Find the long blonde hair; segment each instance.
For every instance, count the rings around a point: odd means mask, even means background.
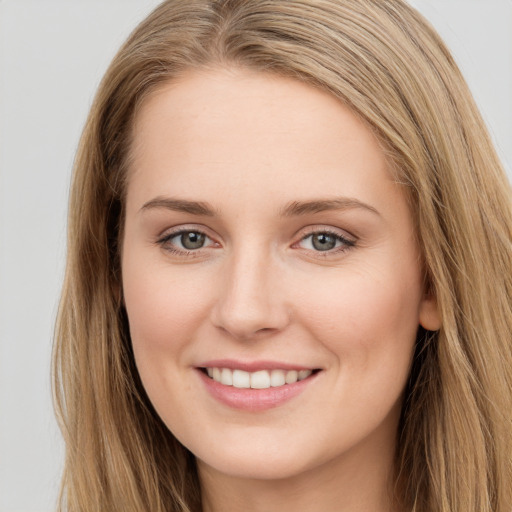
[[[291,77],[328,91],[360,116],[379,138],[399,181],[408,192],[431,293],[436,294],[443,325],[439,333],[420,332],[398,434],[396,461],[396,496],[404,508],[418,512],[510,512],[512,504],[512,216],[510,187],[480,116],[460,72],[441,40],[427,22],[402,0],[170,0],[161,4],[131,35],[112,62],[100,86],[84,130],[76,160],[70,202],[67,269],[57,325],[54,355],[55,403],[67,449],[59,510],[84,511],[198,511],[202,505],[193,456],[176,441],[152,408],[139,379],[134,362],[122,298],[118,242],[122,236],[124,189],[133,115],[153,88],[189,69],[219,64],[240,66]]]

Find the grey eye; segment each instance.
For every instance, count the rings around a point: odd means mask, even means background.
[[[330,234],[326,233],[319,233],[311,235],[311,242],[314,249],[320,251],[327,251],[332,249],[336,247],[337,241],[338,241],[336,237]]]
[[[184,249],[191,250],[202,248],[204,245],[206,237],[203,233],[191,231],[187,232],[184,232],[175,237],[179,239],[179,242]]]
[[[334,253],[341,250],[348,249],[354,246],[355,242],[347,238],[340,234],[334,233],[327,231],[317,231],[306,236],[300,241],[299,246],[310,251],[327,253],[330,252]]]

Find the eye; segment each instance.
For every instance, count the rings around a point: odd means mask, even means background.
[[[315,231],[302,238],[298,244],[301,248],[318,252],[336,252],[345,250],[355,245],[355,241],[351,240],[340,234],[328,231]]]
[[[185,232],[175,236],[170,240],[175,244],[180,244],[183,249],[190,250],[194,250],[203,247],[206,239],[206,236],[202,233],[191,231]]]
[[[211,246],[215,244],[205,233],[197,230],[182,230],[170,233],[158,240],[158,244],[168,251],[175,253],[182,253],[186,254],[192,252]]]

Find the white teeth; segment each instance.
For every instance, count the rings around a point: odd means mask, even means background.
[[[286,372],[286,376],[285,378],[286,384],[292,384],[298,381],[298,372],[294,370],[293,370]]]
[[[299,381],[303,380],[308,377],[312,374],[312,371],[310,370],[300,370],[298,373],[298,379]]]
[[[237,388],[250,388],[250,373],[240,370],[234,370],[232,373],[232,385]],[[229,371],[229,369],[223,369]]]
[[[208,376],[217,382],[227,386],[232,386],[238,388],[267,389],[271,387],[279,387],[288,384],[293,384],[298,381],[306,379],[312,374],[312,370],[288,370],[290,371],[276,369],[271,371],[263,370],[250,373],[242,370],[232,370],[228,368],[206,368]]]
[[[233,385],[233,373],[230,369],[224,368],[221,371],[221,383],[225,385],[229,385],[229,386]]]
[[[268,371],[264,370],[251,373],[251,388],[256,389],[266,389],[270,387],[270,375]]]
[[[285,371],[283,370],[272,370],[270,376],[270,385],[273,387],[278,387],[283,385],[286,383],[285,378]]]

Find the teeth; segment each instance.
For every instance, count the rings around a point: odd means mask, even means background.
[[[259,371],[255,372],[250,375],[251,384],[251,388],[258,389],[266,389],[270,387],[270,375],[268,371],[262,370],[264,371]]]
[[[283,385],[287,382],[286,381],[285,375],[287,373],[283,370],[272,370],[270,376],[270,385],[273,387],[278,387]]]
[[[298,378],[298,372],[293,370],[287,372],[285,378],[286,384],[291,384],[297,382]]]
[[[227,368],[223,368],[221,371],[221,383],[225,385],[229,385],[229,386],[233,385],[233,372]]]
[[[232,373],[233,378],[232,381],[234,387],[239,388],[250,388],[250,373],[240,370],[234,370]],[[231,369],[222,369],[228,371],[226,372],[231,372]]]
[[[312,370],[288,370],[290,371],[276,369],[271,371],[263,370],[252,372],[248,372],[241,370],[232,370],[228,368],[207,368],[207,373],[210,378],[224,385],[231,386],[238,388],[267,389],[271,387],[279,387],[288,384],[292,384],[305,379],[312,374]]]

